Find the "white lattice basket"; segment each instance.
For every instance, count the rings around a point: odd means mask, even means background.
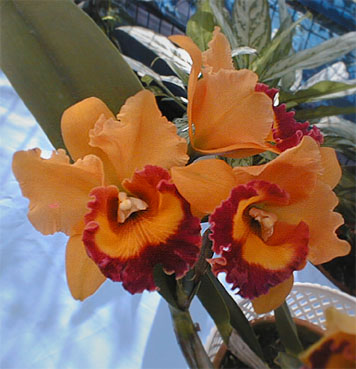
[[[324,311],[331,306],[348,314],[354,316],[356,315],[356,298],[334,289],[328,287],[310,283],[300,283],[296,282],[286,300],[293,317],[308,321],[325,330],[325,320]],[[220,335],[215,326],[211,332],[207,341],[206,346],[207,351],[210,358],[214,358],[222,343]],[[273,316],[273,311],[265,314],[259,315],[255,313],[252,304],[247,298],[238,303],[248,320],[259,318],[266,316]]]

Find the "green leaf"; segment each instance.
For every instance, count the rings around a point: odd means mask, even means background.
[[[284,352],[279,352],[275,361],[281,368],[282,369],[299,369],[302,367],[303,363],[295,356],[288,354]]]
[[[356,114],[356,107],[352,105],[350,106],[343,107],[335,106],[322,106],[317,108],[309,109],[305,109],[296,111],[295,118],[302,121],[315,119],[319,119],[323,117],[338,115],[349,114]]]
[[[103,100],[113,112],[117,113],[127,98],[139,91],[142,87],[138,79],[123,59],[118,51],[91,19],[70,0],[29,1],[25,0],[1,0],[0,5],[1,20],[0,25],[1,43],[1,67],[18,93],[44,130],[55,147],[64,147],[60,131],[60,121],[63,111],[70,106],[83,99],[91,96],[95,96]]]
[[[297,329],[289,310],[289,309],[285,301],[281,306],[274,310],[274,313],[276,321],[276,325],[281,341],[285,348],[287,353],[294,355],[296,355],[300,353],[304,350],[302,345],[299,339]]]
[[[215,277],[210,270],[207,274],[210,279],[206,281],[211,285],[211,290],[216,289],[220,295],[227,307],[230,315],[230,322],[232,326],[242,338],[249,346],[259,357],[263,359],[263,354],[254,331],[251,326],[245,315],[235,301],[216,277]]]
[[[257,50],[249,47],[247,46],[243,46],[232,50],[232,57],[238,56],[241,55],[249,55],[256,54],[257,52]]]
[[[212,34],[214,29],[215,23],[214,16],[211,9],[210,5],[209,0],[204,0],[206,1],[202,1],[195,14],[191,17],[187,23],[186,29],[186,33],[195,43],[203,52],[208,48],[208,44],[212,38]]]
[[[313,85],[306,89],[299,90],[295,93],[291,93],[283,91],[280,91],[279,99],[280,103],[287,103],[287,108],[291,108],[302,103],[318,101],[326,98],[330,95],[339,92],[345,91],[356,87],[356,83],[346,83],[331,81],[322,81]]]
[[[219,331],[222,338],[227,345],[232,331],[232,327],[230,324],[230,315],[225,303],[216,287],[214,285],[211,280],[211,276],[206,274],[201,277],[201,283],[197,295],[202,304],[209,314],[214,321]]]
[[[190,58],[187,53],[178,47],[175,46],[167,37],[154,32],[154,31],[142,27],[132,26],[124,26],[116,28],[125,32],[142,44],[148,48],[168,64],[186,86],[188,83],[189,75],[191,67],[191,63]]]
[[[339,37],[335,37],[326,41],[319,45],[302,51],[282,59],[270,66],[264,75],[264,80],[271,80],[282,76],[292,71],[299,69],[308,69],[315,68],[336,59],[345,54],[351,51],[355,48],[355,44],[356,32],[349,32]]]
[[[158,287],[158,291],[163,298],[172,306],[177,309],[179,309],[177,302],[176,285],[176,278],[172,275],[167,275],[164,271],[161,264],[157,264],[154,268],[153,273],[154,281],[157,287]]]
[[[248,46],[257,50],[258,52],[262,50],[270,40],[271,28],[271,22],[269,14],[269,5],[267,0],[235,0],[232,13],[233,24],[236,34],[237,40],[240,46]]]
[[[268,45],[268,47],[265,47],[260,54],[259,58],[256,59],[252,64],[252,70],[256,72],[259,76],[261,81],[267,79],[263,76],[266,74],[276,61],[276,58],[279,57],[281,51],[282,52],[288,54],[290,50],[285,44],[290,44],[291,37],[297,25],[299,25],[305,18],[309,17],[309,12],[306,15],[300,18],[296,21],[287,27],[282,27],[283,30],[278,31],[276,35]]]
[[[335,116],[328,119],[324,122],[317,123],[318,128],[320,128],[325,136],[337,136],[341,137],[350,141],[350,145],[356,145],[356,138],[355,123],[340,117],[335,117]]]
[[[285,0],[278,0],[278,4],[279,12],[278,11],[280,24],[282,26],[284,23],[284,27],[287,27],[291,25],[292,23],[292,18],[289,13],[288,10],[287,5]]]
[[[240,46],[247,46],[245,45],[240,45],[232,29],[230,15],[224,5],[224,0],[210,0],[210,6],[217,22],[223,32],[227,38],[229,42],[232,49],[234,49]]]
[[[280,43],[275,52],[270,62],[270,65],[286,56],[290,55],[294,53],[293,44],[292,46],[293,41],[293,37],[295,33],[295,28],[292,28],[291,32],[286,35]],[[285,0],[278,0],[279,14],[280,25],[278,30],[273,39],[278,38],[281,33],[289,28],[293,23],[291,15],[289,14]],[[292,72],[291,74],[282,80],[282,85],[291,85],[291,80],[293,80],[295,76]]]

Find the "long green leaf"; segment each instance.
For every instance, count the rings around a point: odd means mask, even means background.
[[[211,289],[215,288],[219,293],[221,297],[226,305],[229,311],[230,317],[230,322],[232,326],[249,346],[260,358],[263,358],[263,354],[254,331],[251,326],[246,317],[239,307],[234,299],[230,295],[216,277],[215,277],[210,270],[208,273],[209,277],[209,283],[213,286]]]
[[[0,26],[1,41],[1,67],[18,93],[44,130],[55,147],[64,147],[60,132],[60,119],[63,112],[66,108],[87,97],[96,96],[104,101],[115,114],[126,99],[137,92],[142,88],[139,81],[123,59],[118,51],[91,19],[70,0],[51,0],[41,1],[19,0],[0,0],[1,21]]]
[[[187,85],[189,77],[189,73],[191,68],[191,62],[188,53],[176,46],[171,42],[169,41],[167,37],[154,32],[154,31],[142,27],[134,26],[122,26],[117,28],[117,29],[125,32],[156,54],[160,58],[166,62],[172,69],[184,84]]]
[[[206,50],[211,39],[215,24],[214,16],[211,9],[210,5],[209,0],[204,0],[198,8],[195,14],[191,17],[187,23],[186,29],[186,33],[197,45],[202,51]]]
[[[282,52],[288,54],[290,50],[286,45],[290,45],[291,36],[293,33],[296,26],[300,24],[305,18],[309,17],[309,12],[306,15],[300,18],[296,21],[287,27],[286,25],[282,27],[283,31],[279,31],[268,45],[268,47],[265,47],[258,58],[254,61],[252,65],[252,69],[257,73],[262,81],[266,80],[265,76],[274,63],[275,63],[276,57],[280,55],[279,53]]]
[[[295,93],[291,93],[280,91],[279,100],[282,103],[287,103],[287,108],[291,108],[302,103],[318,101],[326,98],[330,95],[340,92],[355,88],[356,84],[345,83],[333,81],[321,81],[309,87],[310,88],[300,90]],[[336,97],[332,96],[334,98]]]
[[[201,283],[197,295],[202,304],[214,321],[219,331],[221,336],[227,345],[232,331],[232,327],[230,324],[230,315],[225,303],[220,294],[214,285],[211,281],[211,277],[207,274],[206,274],[201,277]]]
[[[224,0],[209,0],[211,8],[218,24],[228,40],[232,49],[234,49],[240,46],[246,46],[239,44],[237,38],[232,29],[230,16],[227,10],[224,6]]]
[[[232,15],[233,23],[239,45],[244,46],[248,46],[257,50],[258,52],[262,50],[270,40],[271,28],[271,22],[269,14],[269,5],[267,0],[236,0],[234,3]]]
[[[338,115],[345,114],[356,114],[356,106],[351,105],[351,106],[342,107],[338,106],[322,106],[317,108],[300,110],[296,111],[295,118],[298,120],[302,120],[302,121],[306,120],[319,119],[323,117]]]
[[[288,57],[282,59],[271,65],[264,75],[264,80],[271,80],[282,76],[292,71],[299,69],[309,69],[314,68],[329,62],[353,50],[355,47],[356,32],[350,32],[339,37],[336,37],[326,41],[319,45],[299,52]]]
[[[285,347],[287,353],[294,354],[298,354],[303,351],[303,347],[299,339],[297,329],[289,310],[288,305],[284,302],[281,306],[274,310],[275,317],[276,321],[276,326],[282,343]]]
[[[278,0],[278,4],[279,12],[278,11],[280,24],[281,27],[284,24],[286,28],[292,24],[292,18],[288,12],[288,10],[287,5],[285,0]]]

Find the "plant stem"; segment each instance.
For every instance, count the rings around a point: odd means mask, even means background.
[[[285,348],[288,353],[295,355],[297,355],[304,350],[302,345],[299,339],[296,326],[292,317],[289,310],[288,306],[285,301],[283,304],[274,311],[276,321],[276,325],[281,341]]]
[[[191,369],[213,369],[213,366],[202,344],[190,315],[189,311],[185,310],[180,310],[173,307],[169,305],[175,332],[177,340],[180,346],[186,360],[188,364]]]

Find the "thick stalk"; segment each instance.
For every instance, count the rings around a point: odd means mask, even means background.
[[[183,354],[188,364],[191,369],[213,369],[213,366],[203,346],[199,337],[195,326],[191,318],[189,311],[185,311],[177,309],[169,305],[175,332],[177,340],[181,348]]]

